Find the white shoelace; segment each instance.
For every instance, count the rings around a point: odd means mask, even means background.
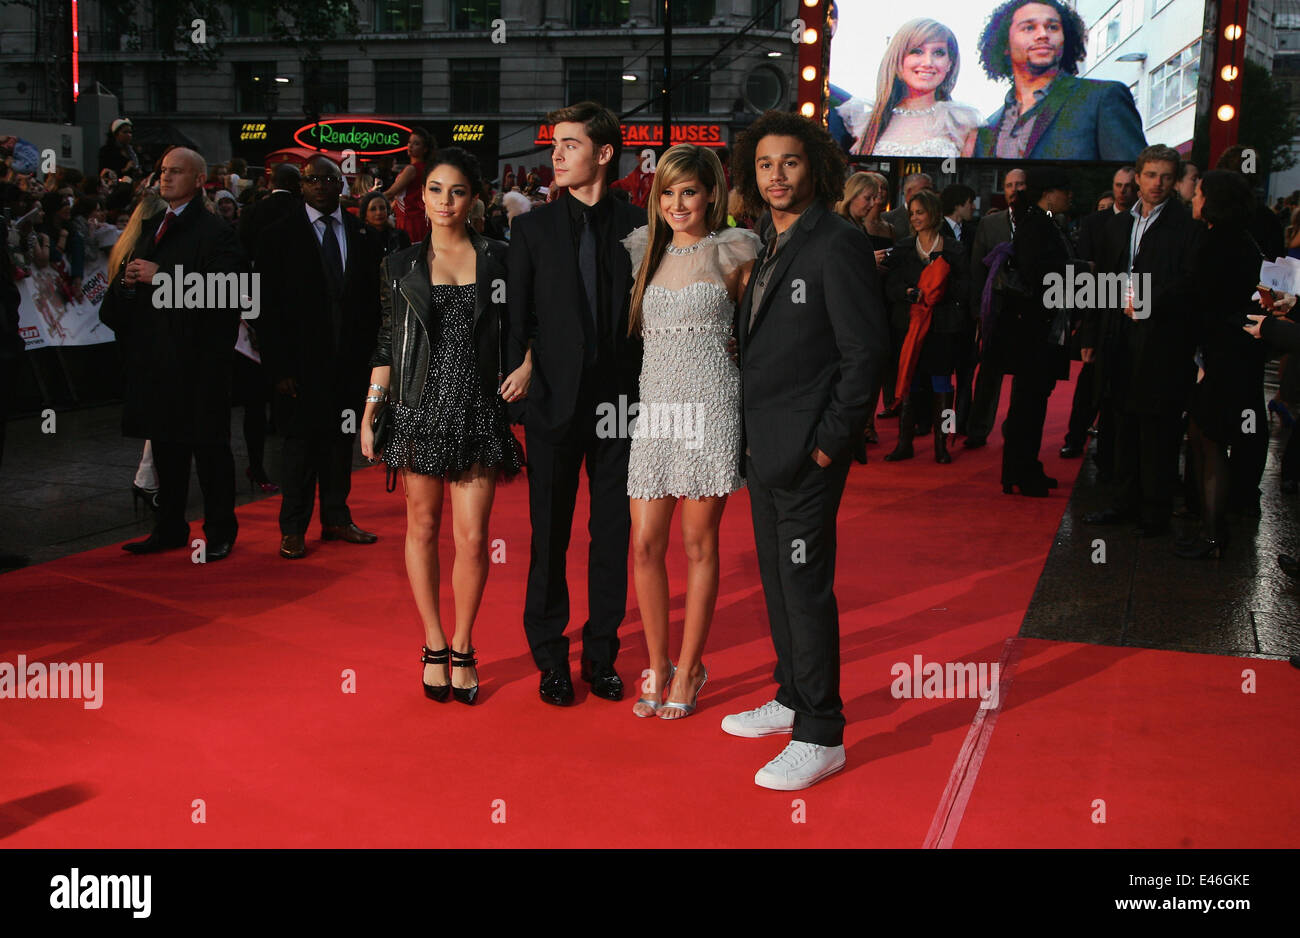
[[[787,709],[776,700],[774,699],[755,709],[751,713],[755,716],[774,716]]]
[[[815,750],[811,744],[795,741],[791,741],[787,746],[770,764],[774,767],[783,765],[790,768],[796,768],[811,757]]]

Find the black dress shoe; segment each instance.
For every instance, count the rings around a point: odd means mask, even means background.
[[[156,534],[152,534],[143,540],[123,544],[122,548],[131,553],[139,555],[156,553],[171,550],[184,548],[188,546],[188,534],[179,539],[161,537]]]
[[[570,674],[567,668],[551,668],[542,673],[539,688],[539,695],[544,702],[558,706],[568,706],[574,702],[574,692]]]
[[[623,697],[624,687],[621,679],[611,665],[597,665],[585,660],[582,663],[581,676],[583,680],[591,685],[592,693],[602,698],[613,701],[620,701]]]
[[[987,445],[987,438],[983,436],[968,436],[963,442],[963,448],[971,449],[980,448]]]
[[[212,562],[226,559],[230,554],[233,548],[233,540],[228,541],[224,541],[208,547],[206,551],[205,558],[207,562]]]
[[[1112,525],[1130,523],[1137,520],[1131,516],[1112,508],[1106,508],[1099,511],[1084,514],[1082,519],[1086,524],[1097,525]]]
[[[1067,445],[1060,448],[1059,455],[1062,458],[1077,458],[1082,456],[1084,451],[1083,447],[1075,445]]]
[[[349,523],[348,525],[330,526],[323,526],[321,537],[322,541],[339,540],[355,544],[374,544],[378,539],[378,535],[365,531],[354,523]]]

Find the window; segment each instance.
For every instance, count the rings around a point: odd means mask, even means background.
[[[235,63],[234,69],[237,111],[249,113],[263,113],[273,110],[271,95],[276,91],[274,79],[276,70],[274,62],[256,62],[252,63]]]
[[[784,14],[783,8],[785,4],[782,0],[754,0],[755,4],[754,10],[756,14],[761,14],[770,5],[764,26],[771,30],[790,31],[790,20]]]
[[[710,78],[706,59],[673,56],[670,83],[675,88],[672,99],[673,118],[686,114],[708,114],[710,107]],[[651,58],[650,87],[654,99],[653,112],[662,114],[660,87],[663,71],[663,57]],[[682,79],[702,64],[703,69],[688,81]]]
[[[672,18],[674,26],[686,26],[709,25],[715,11],[715,0],[672,0]],[[655,1],[652,5],[655,23],[662,23],[662,4]],[[765,4],[765,0],[757,0],[757,2]]]
[[[267,35],[268,30],[268,18],[265,10],[253,7],[249,4],[235,4],[233,9],[232,30],[232,35],[246,37]]]
[[[452,0],[452,28],[456,30],[486,30],[491,28],[492,21],[501,17],[501,0]]]
[[[623,26],[630,18],[630,0],[573,0],[572,9],[572,23],[575,28],[590,28]]]
[[[423,0],[375,0],[374,9],[374,31],[379,32],[414,32],[421,30],[423,18]]]
[[[173,112],[177,110],[177,75],[175,63],[156,63],[146,66],[146,93],[148,110],[153,113],[164,112]]]
[[[499,59],[449,59],[451,94],[451,111],[479,115],[491,115],[499,110],[500,89],[499,74]]]
[[[384,113],[418,113],[422,111],[422,59],[404,60],[379,60],[375,62],[376,111]]]
[[[779,108],[784,92],[784,83],[781,75],[777,70],[764,65],[754,69],[747,78],[745,86],[745,100],[752,107],[760,111],[765,111]]]
[[[1197,82],[1201,51],[1201,42],[1199,39],[1153,70],[1150,75],[1151,91],[1149,124],[1195,103]]]
[[[303,72],[306,77],[304,91],[305,107],[314,114],[343,113],[348,110],[348,62],[344,61],[303,62]]]
[[[137,25],[131,21],[129,17],[121,15],[120,11],[107,4],[100,4],[100,15],[101,48],[105,51],[125,51],[139,48],[139,31]]]
[[[181,40],[180,32],[181,24],[179,8],[172,3],[165,0],[155,0],[154,11],[155,47],[157,51],[165,52],[173,51]]]
[[[617,112],[622,108],[623,87],[622,74],[622,60],[618,58],[586,58],[566,61],[566,102],[576,102],[590,100],[601,104]]]

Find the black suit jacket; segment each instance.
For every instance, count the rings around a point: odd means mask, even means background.
[[[238,293],[221,304],[198,308],[160,308],[154,302],[158,287],[138,282],[132,296],[119,275],[101,302],[100,319],[114,331],[122,352],[125,373],[124,384],[123,431],[126,436],[176,443],[209,443],[229,439],[230,429],[232,354],[241,313]],[[191,201],[155,245],[154,236],[166,212],[145,219],[135,248],[130,257],[153,261],[162,273],[173,275],[178,264],[184,274],[247,273],[248,265],[231,225],[205,209],[200,201]]]
[[[285,217],[296,207],[300,209],[303,204],[301,197],[287,191],[277,191],[251,204],[241,212],[239,222],[239,237],[246,253],[251,257],[255,254],[258,240],[265,229]]]
[[[1195,310],[1196,260],[1203,229],[1177,197],[1171,197],[1146,231],[1133,266],[1136,274],[1150,274],[1152,291],[1147,300],[1149,315],[1143,319],[1131,319],[1124,315],[1122,304],[1086,312],[1080,336],[1082,347],[1097,349],[1098,391],[1137,413],[1160,414],[1183,407],[1197,371],[1193,359],[1199,335],[1199,323]],[[1129,211],[1107,220],[1098,257],[1099,273],[1128,273],[1130,241],[1134,219]]]
[[[337,432],[343,421],[343,410],[353,409],[359,421],[380,319],[379,269],[383,259],[375,240],[365,237],[360,223],[346,211],[341,214],[347,238],[343,293],[340,303],[340,332],[334,335],[329,293],[320,245],[304,204],[265,230],[256,249],[257,268],[262,277],[263,313],[256,323],[264,365],[273,385],[288,377],[298,384],[297,399],[277,394],[279,429],[288,436],[308,436],[323,432]]]
[[[867,419],[872,390],[884,364],[889,345],[885,311],[871,244],[860,229],[816,202],[800,215],[794,230],[778,257],[751,331],[749,324],[760,257],[738,306],[736,329],[741,362],[745,444],[760,482],[778,488],[792,488],[804,472],[817,466],[810,456],[817,447],[834,460],[848,460]]]
[[[1067,74],[1058,74],[1041,106],[1024,153],[1025,159],[1060,159],[1114,162],[1132,162],[1146,145],[1141,119],[1128,87],[1120,82],[1078,78]],[[1006,107],[998,109],[978,131],[974,157],[995,157],[998,129]]]
[[[521,365],[530,340],[533,348],[533,371],[524,417],[528,430],[558,436],[571,424],[584,371],[586,299],[578,267],[568,209],[562,198],[516,217],[512,222],[508,262],[509,349],[506,374]],[[612,329],[601,372],[610,377],[609,386],[601,391],[611,400],[625,394],[629,403],[637,400],[642,348],[638,338],[628,336],[628,305],[634,276],[629,255],[619,241],[634,229],[647,223],[645,210],[611,197],[608,235],[599,246],[606,288],[600,294],[607,307],[601,314]]]

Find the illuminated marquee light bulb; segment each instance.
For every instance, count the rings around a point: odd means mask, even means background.
[[[811,101],[802,103],[800,111],[802,115],[807,118],[813,118],[815,111],[815,104]]]
[[[1238,69],[1232,65],[1225,65],[1221,71],[1221,76],[1224,81],[1231,82],[1235,80],[1238,76]]]
[[[1225,27],[1224,36],[1230,41],[1235,41],[1241,38],[1242,34],[1242,29],[1240,25],[1236,24],[1230,24]]]
[[[816,78],[817,74],[817,70],[815,66],[810,65],[804,67],[801,73],[804,81],[813,82]]]
[[[819,39],[818,31],[814,28],[809,28],[804,31],[803,38],[805,44],[815,44]]]
[[[1235,115],[1235,108],[1230,104],[1223,104],[1217,111],[1217,116],[1220,121],[1225,122],[1231,121]]]

